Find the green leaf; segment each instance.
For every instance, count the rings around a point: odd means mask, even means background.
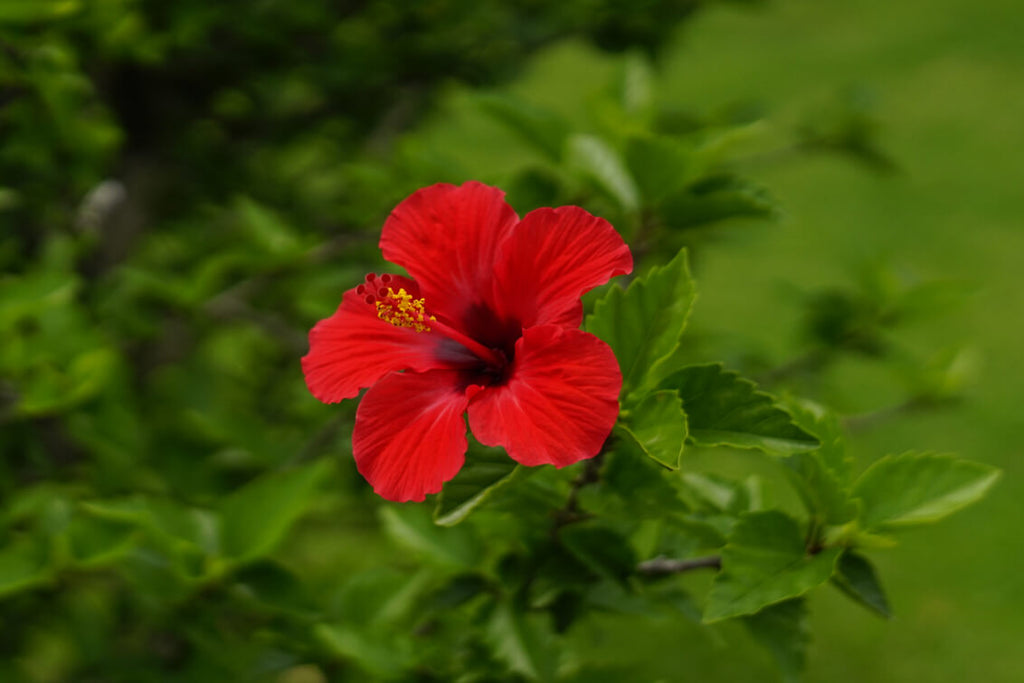
[[[803,597],[778,603],[742,620],[753,638],[769,650],[773,656],[785,681],[792,683],[800,680],[801,674],[805,668],[807,648],[810,638],[807,626],[807,608]]]
[[[232,593],[240,599],[254,604],[256,608],[262,611],[281,611],[294,615],[302,615],[313,611],[314,607],[305,591],[306,587],[300,577],[281,564],[268,560],[254,563],[243,568],[233,575],[234,583],[232,587]]]
[[[843,592],[857,602],[885,618],[892,618],[887,598],[872,564],[864,557],[851,551],[847,551],[841,556],[837,568],[837,572],[832,581]]]
[[[765,189],[748,181],[728,176],[703,179],[692,185],[684,192],[674,193],[663,201],[659,208],[668,226],[675,229],[689,228],[736,218],[774,218],[778,211],[776,202]]]
[[[407,641],[392,638],[390,643],[382,638],[345,625],[321,624],[316,625],[313,630],[314,637],[333,654],[349,659],[357,664],[377,680],[392,680],[400,677],[412,663],[412,653]]]
[[[636,558],[630,544],[622,535],[607,527],[589,523],[584,523],[563,527],[560,533],[560,539],[569,552],[595,573],[623,584],[633,572],[636,565]]]
[[[401,624],[416,615],[421,599],[436,582],[436,572],[431,569],[422,569],[413,576],[385,567],[376,567],[351,577],[338,596],[335,607],[339,615],[348,626],[364,631]]]
[[[805,506],[809,514],[826,523],[836,525],[845,523],[855,518],[858,510],[856,503],[851,499],[849,491],[843,486],[835,473],[826,466],[820,452],[821,451],[795,453],[785,458],[786,467],[785,471]]]
[[[654,106],[654,79],[652,66],[648,57],[641,52],[633,51],[624,56],[623,63],[623,71],[621,81],[621,100],[623,111],[632,116],[647,118],[652,114]]]
[[[527,615],[505,601],[497,605],[491,616],[487,630],[487,636],[497,657],[502,660],[514,671],[532,680],[550,681],[554,679],[557,666],[557,650],[539,615]]]
[[[645,206],[654,206],[671,194],[684,186],[690,177],[691,169],[690,151],[675,139],[666,137],[644,136],[638,136],[628,139],[625,150],[625,161],[638,186]]]
[[[636,514],[660,518],[670,511],[686,512],[688,508],[679,497],[677,491],[666,477],[664,467],[653,460],[630,432],[621,425],[616,425],[614,435],[613,448],[607,456],[602,472],[602,480],[609,488],[620,496]]]
[[[218,512],[185,506],[176,501],[161,499],[145,500],[146,520],[147,526],[156,537],[179,547],[184,545],[197,548],[206,554],[213,555],[221,552],[221,547],[223,522]]]
[[[69,549],[72,557],[77,564],[84,567],[97,567],[115,562],[134,547],[137,535],[137,526],[129,522],[108,519],[92,514],[86,509],[79,509],[72,517],[66,530]]]
[[[715,128],[708,128],[700,132],[700,139],[695,146],[695,159],[703,175],[716,168],[726,165],[738,155],[752,152],[758,148],[758,144],[764,137],[766,127],[763,121],[756,120],[744,124]]]
[[[283,537],[292,524],[301,516],[312,501],[312,494],[326,470],[323,461],[284,472],[265,475],[254,480],[232,494],[222,505],[222,550],[226,555],[239,561],[244,562],[263,556],[270,552]]]
[[[687,256],[685,248],[667,265],[655,268],[636,280],[625,290],[613,286],[595,306],[594,312],[586,318],[586,329],[607,342],[613,348],[623,373],[623,395],[642,386],[647,378],[656,376],[658,361],[670,357],[679,344],[695,297],[695,288],[687,266]]]
[[[817,438],[820,443],[816,453],[822,465],[833,473],[840,484],[844,486],[849,485],[854,459],[847,454],[845,448],[845,439],[839,419],[835,414],[815,402],[801,398],[787,397],[780,403],[791,416],[795,424]]]
[[[93,397],[104,389],[114,374],[118,361],[117,353],[108,348],[95,348],[78,353],[64,368],[58,369],[43,365],[29,383],[22,387],[23,392],[17,405],[17,412],[23,415],[37,416],[59,412]]]
[[[394,680],[414,664],[414,650],[411,638],[413,623],[424,595],[436,583],[436,574],[428,568],[412,576],[387,567],[376,567],[349,578],[337,596],[328,603],[330,612],[338,618],[337,623],[319,623],[314,629],[314,635],[332,652],[352,661],[373,675],[372,680]]]
[[[594,181],[597,186],[615,200],[625,212],[635,212],[639,207],[639,194],[634,180],[617,152],[603,140],[595,136],[586,134],[574,134],[569,138],[567,158],[570,166],[576,169],[584,175]]]
[[[436,525],[421,506],[407,505],[390,505],[381,508],[379,514],[385,530],[395,542],[440,565],[473,568],[480,557],[480,547],[476,536],[465,526],[444,528]]]
[[[682,477],[685,490],[693,496],[697,508],[709,508],[713,510],[737,514],[751,510],[751,501],[750,489],[747,485],[713,473],[685,472]]]
[[[722,570],[716,577],[709,594],[704,616],[705,623],[739,616],[753,614],[770,605],[799,596],[828,580],[832,575],[841,550],[837,548],[826,549],[816,554],[808,554],[800,528],[795,520],[778,511],[766,511],[746,514],[735,527],[722,553]]]
[[[720,364],[689,366],[667,377],[659,386],[677,390],[683,401],[683,406],[688,418],[690,440],[701,446],[730,446],[740,448],[757,448],[768,452],[785,454],[813,449],[819,445],[818,440],[795,424],[792,417],[778,405],[770,395],[756,390],[755,384],[733,372],[724,370]]]
[[[278,256],[291,256],[301,253],[302,246],[293,229],[276,213],[248,197],[241,196],[235,199],[235,207],[241,227],[249,241],[268,253]]]
[[[648,456],[660,464],[673,470],[678,468],[688,433],[686,415],[683,411],[681,400],[676,391],[666,390],[658,390],[647,395],[632,409],[623,429],[627,429]]]
[[[487,500],[495,491],[514,479],[523,470],[503,449],[493,448],[470,452],[463,467],[455,477],[445,485],[438,499],[434,512],[434,523],[443,526],[452,526],[462,521],[475,509]]]
[[[988,465],[952,457],[948,455],[907,453],[900,455],[884,457],[867,469],[855,484],[853,494],[862,501],[860,522],[865,530],[885,529],[934,522],[981,499],[1000,476],[1000,471]]]
[[[516,132],[527,142],[531,144],[552,161],[559,162],[565,149],[565,141],[569,134],[569,125],[557,114],[520,99],[502,95],[482,95],[475,98],[482,110]]]
[[[52,573],[48,565],[45,550],[39,540],[33,538],[25,537],[16,540],[4,546],[0,551],[0,596],[24,590],[45,582],[50,578]]]
[[[0,24],[23,24],[49,22],[71,16],[79,11],[82,7],[80,0],[4,0],[0,5]]]

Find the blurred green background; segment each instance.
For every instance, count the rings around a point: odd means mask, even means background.
[[[90,680],[361,680],[346,668],[303,669],[302,662],[325,659],[288,614],[299,603],[280,567],[300,576],[314,603],[331,603],[355,573],[397,562],[348,454],[352,406],[323,407],[306,394],[298,364],[309,325],[332,312],[342,292],[380,264],[375,245],[382,218],[408,192],[427,183],[475,178],[507,187],[519,212],[547,202],[579,201],[636,237],[612,182],[572,180],[510,126],[502,105],[553,113],[580,132],[611,137],[643,122],[608,107],[607,98],[634,63],[651,64],[649,91],[665,131],[730,125],[741,131],[728,164],[775,198],[653,243],[643,263],[664,262],[679,243],[692,246],[700,295],[692,324],[694,358],[722,360],[757,377],[807,353],[807,300],[821,292],[891,292],[918,281],[948,283],[930,312],[892,331],[896,360],[845,352],[813,373],[772,387],[812,396],[846,415],[865,415],[851,439],[859,464],[908,448],[952,452],[1004,468],[1004,478],[984,503],[875,555],[897,616],[887,623],[853,607],[833,590],[813,595],[809,681],[1024,681],[1024,602],[1018,517],[1024,491],[1017,442],[1024,294],[1016,282],[1024,243],[1019,207],[1024,111],[1023,8],[1009,0],[984,3],[778,0],[763,3],[427,2],[403,9],[389,2],[177,2],[0,0],[0,334],[0,490],[5,548],[0,560],[0,680]],[[611,615],[582,624],[568,635],[580,657],[630,663],[632,680],[771,680],[772,664],[736,627]],[[264,473],[297,464],[308,479],[288,479],[294,498],[273,521],[243,513],[268,494],[244,486]],[[938,401],[884,413],[919,395],[928,363],[944,368]],[[208,524],[234,529],[226,548],[209,548]]]

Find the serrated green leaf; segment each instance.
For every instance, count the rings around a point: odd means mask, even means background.
[[[380,508],[379,514],[385,530],[395,542],[420,554],[425,558],[443,566],[474,567],[479,558],[480,548],[477,538],[466,526],[448,527],[441,527],[435,524],[422,506],[404,505],[393,505]]]
[[[845,439],[840,421],[835,414],[815,402],[803,398],[786,397],[780,403],[791,416],[795,424],[817,438],[820,444],[816,451],[821,463],[834,474],[837,481],[844,486],[849,486],[853,460],[846,452]]]
[[[661,382],[660,387],[679,391],[688,418],[690,439],[696,444],[704,446],[730,446],[740,448],[756,448],[771,453],[784,454],[814,449],[819,445],[818,440],[795,424],[792,417],[779,406],[770,395],[757,390],[755,384],[733,372],[724,370],[720,364],[690,366],[674,373]]]
[[[677,491],[666,477],[664,468],[652,459],[629,431],[618,424],[614,430],[615,438],[611,452],[607,455],[602,472],[602,480],[628,504],[638,515],[649,515],[659,518],[673,511],[686,512],[687,507],[680,498]]]
[[[705,622],[712,622],[733,617],[753,614],[772,604],[800,596],[826,581],[833,575],[836,561],[841,551],[838,547],[826,549],[816,554],[808,554],[800,527],[795,520],[777,510],[745,514],[734,528],[722,553],[722,570],[716,577],[709,594],[704,616]]]
[[[464,520],[469,514],[483,503],[497,490],[519,475],[523,469],[501,449],[483,449],[469,453],[463,467],[455,477],[445,485],[439,497],[433,514],[435,523],[442,526],[451,526]]]
[[[659,390],[646,395],[631,411],[624,427],[632,434],[648,456],[669,469],[677,469],[688,433],[686,416],[682,407],[682,402],[677,392],[670,390]]]
[[[810,637],[807,626],[807,608],[804,598],[797,598],[772,605],[757,613],[742,619],[751,636],[771,652],[783,676],[783,680],[789,683],[799,681],[806,664],[806,655]]]
[[[325,472],[325,465],[321,462],[283,472],[263,476],[249,483],[229,496],[222,506],[222,550],[226,555],[239,561],[245,562],[269,553],[296,520],[301,516],[312,501],[312,494]]]
[[[850,598],[885,618],[892,618],[887,598],[872,564],[864,557],[851,551],[847,551],[841,556],[837,566],[837,571],[832,580],[835,585]]]
[[[574,134],[568,139],[567,156],[569,165],[591,180],[602,190],[615,200],[625,212],[635,212],[639,206],[639,194],[634,180],[617,152],[601,138],[586,134]]]
[[[551,638],[539,615],[528,615],[505,601],[497,605],[492,614],[487,629],[488,639],[497,657],[502,660],[514,671],[532,680],[550,681],[555,678],[558,655]]]
[[[623,377],[623,395],[643,386],[647,378],[656,376],[657,362],[670,356],[679,344],[695,297],[695,288],[688,268],[685,248],[667,265],[655,268],[633,282],[626,290],[614,287],[595,305],[594,312],[586,318],[586,329],[611,345],[619,362]]]
[[[937,521],[981,499],[1000,476],[1001,472],[991,466],[946,455],[906,453],[882,458],[866,470],[854,485],[853,495],[862,501],[860,521],[865,530],[887,529]]]
[[[560,539],[569,552],[598,575],[622,583],[632,574],[636,565],[636,558],[629,542],[622,535],[607,527],[589,523],[566,526],[560,531]]]
[[[795,453],[785,458],[786,473],[810,515],[828,524],[836,525],[846,523],[856,517],[858,509],[849,492],[840,482],[836,474],[824,464],[820,451]]]

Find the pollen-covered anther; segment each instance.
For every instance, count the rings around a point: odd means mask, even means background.
[[[432,330],[428,323],[437,319],[433,316],[428,315],[425,310],[425,302],[423,298],[416,299],[403,288],[399,288],[397,292],[392,288],[387,288],[385,293],[382,289],[375,303],[378,318],[397,327],[410,328],[417,332],[424,332]]]

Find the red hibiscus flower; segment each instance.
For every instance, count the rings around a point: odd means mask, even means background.
[[[361,389],[369,387],[357,411],[352,445],[358,469],[379,495],[394,501],[422,501],[426,494],[438,492],[462,467],[467,446],[465,412],[474,435],[483,445],[502,446],[519,464],[563,466],[597,455],[617,416],[622,377],[611,348],[600,339],[578,329],[582,321],[581,294],[633,269],[631,253],[611,224],[575,206],[531,211],[520,221],[500,190],[473,181],[460,186],[440,184],[419,190],[398,205],[384,224],[380,245],[386,259],[405,268],[410,277],[395,274],[367,275],[364,283],[346,292],[337,311],[310,331],[310,351],[301,361],[307,384],[314,397],[328,404],[356,396]]]

